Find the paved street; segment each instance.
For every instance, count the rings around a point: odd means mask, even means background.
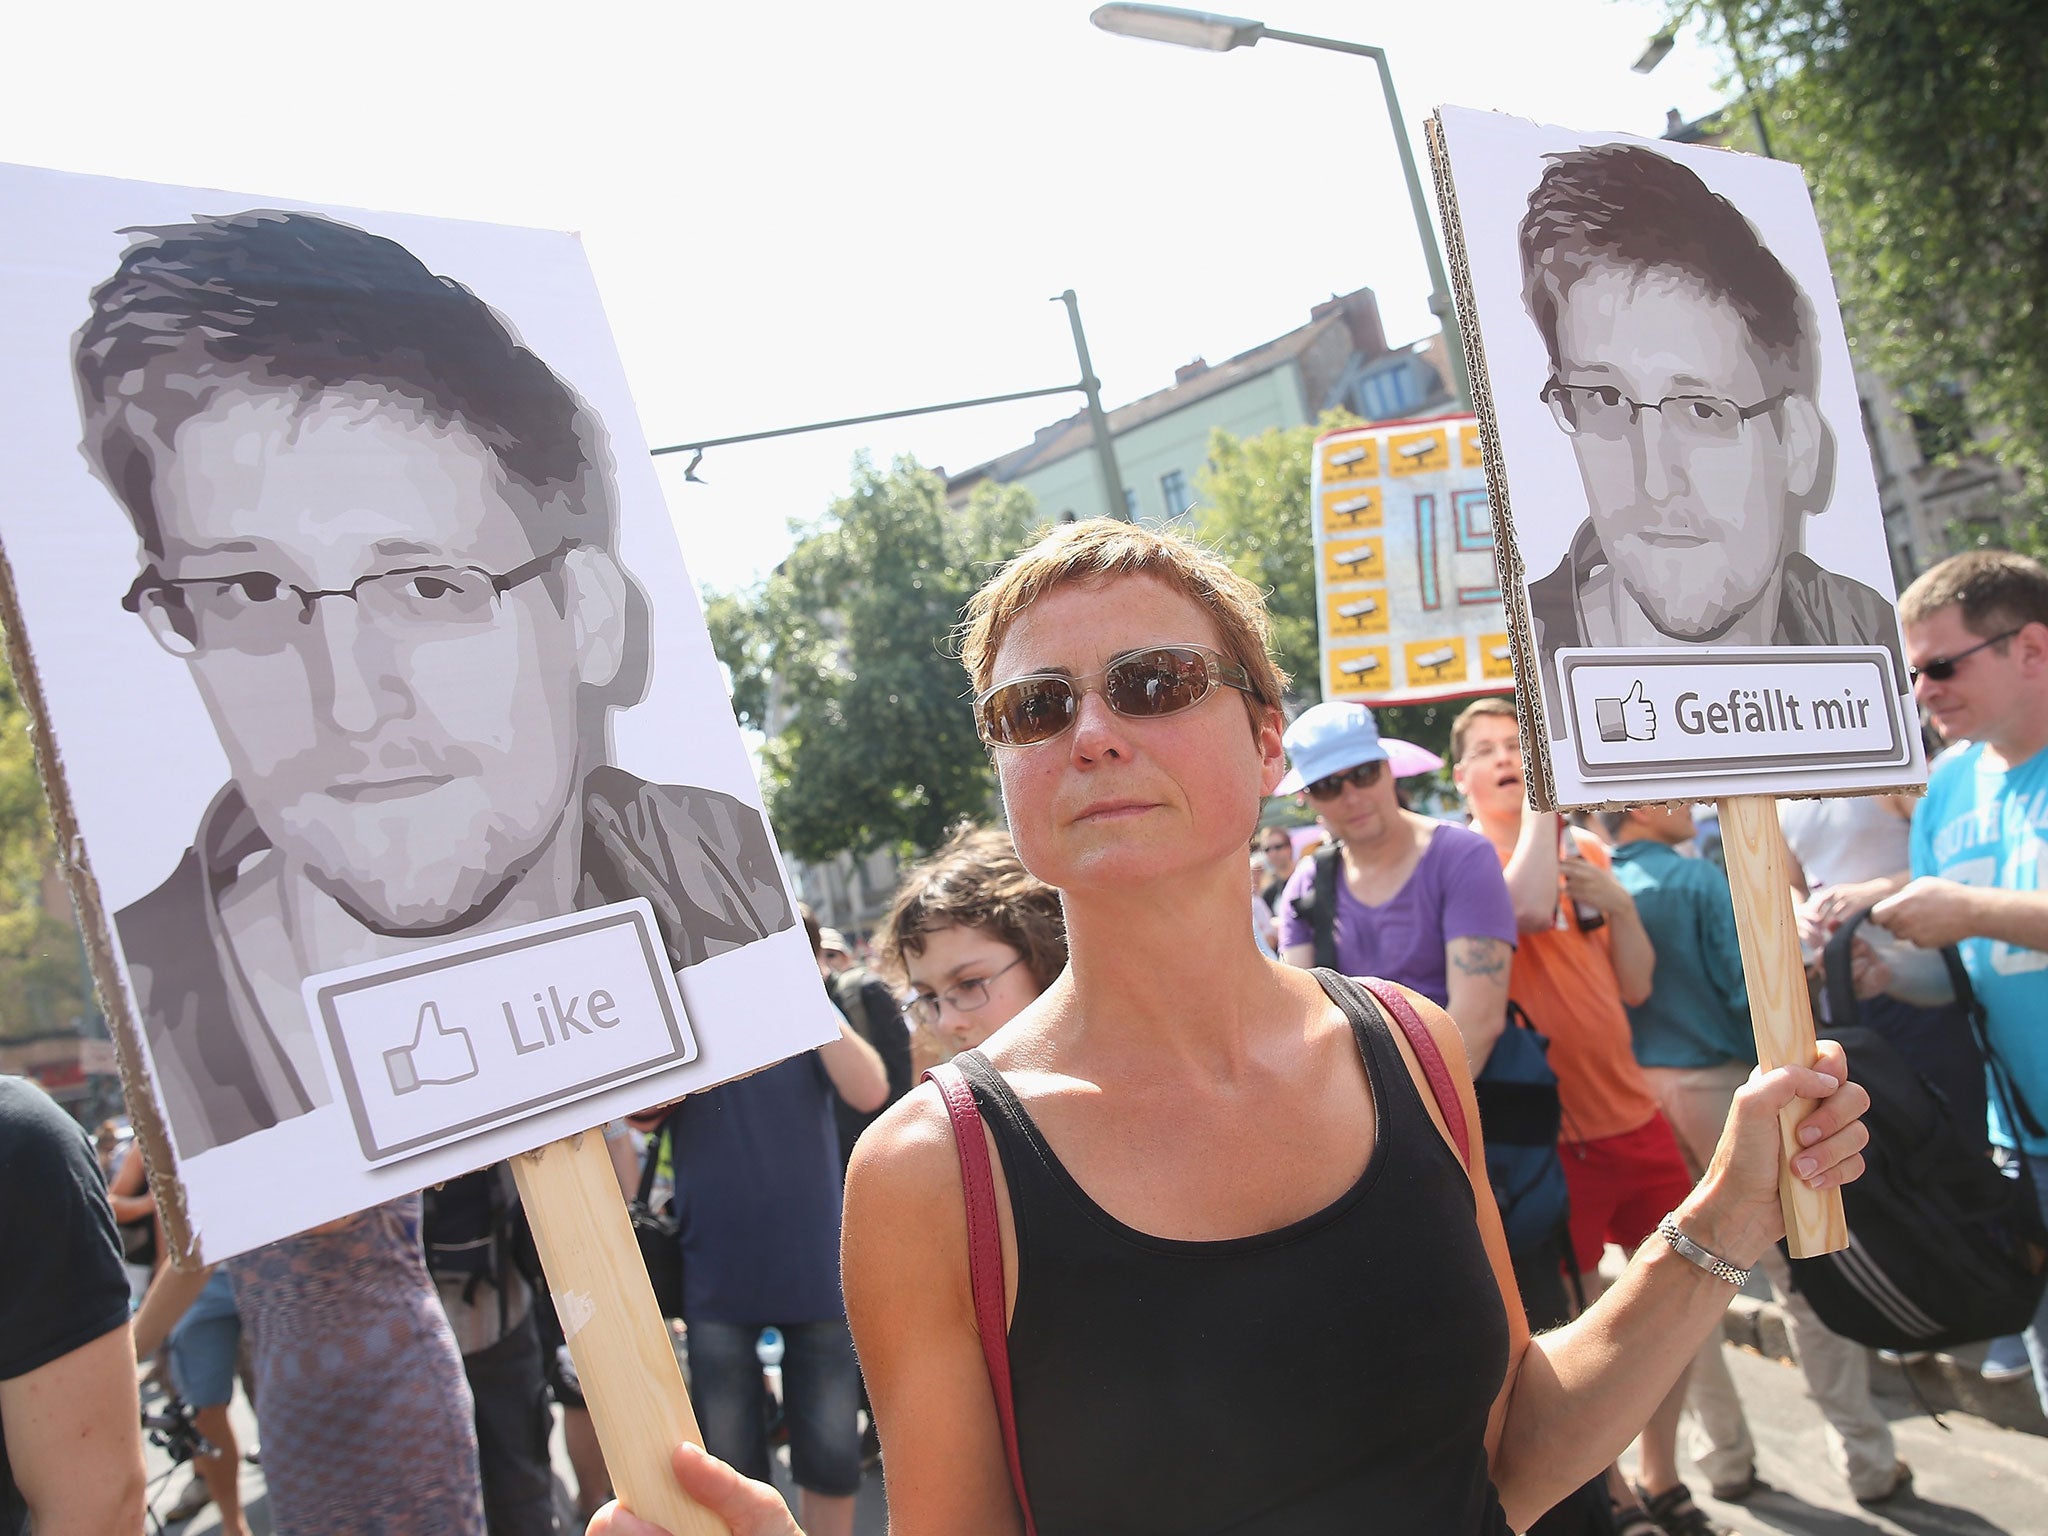
[[[1701,1502],[1748,1536],[2042,1536],[2048,1532],[2048,1438],[2002,1428],[1964,1413],[1944,1413],[1944,1430],[1900,1389],[1879,1401],[1893,1421],[1901,1452],[1916,1470],[1916,1490],[1881,1512],[1860,1509],[1827,1466],[1820,1419],[1805,1399],[1799,1374],[1790,1366],[1731,1348],[1730,1363],[1760,1448],[1760,1473],[1769,1487],[1743,1506]],[[880,1536],[886,1527],[881,1477],[871,1473],[859,1501],[859,1536]],[[244,1467],[243,1484],[253,1536],[274,1536],[259,1468]],[[570,1475],[558,1432],[555,1442],[558,1502],[568,1514]],[[156,1488],[155,1506],[168,1508],[190,1474],[179,1469]],[[218,1532],[218,1519],[210,1509],[175,1531],[194,1536]],[[253,1424],[237,1400],[237,1423],[254,1444]],[[152,1474],[166,1469],[162,1453],[152,1450]],[[1704,1490],[1705,1479],[1691,1478],[1696,1493]]]

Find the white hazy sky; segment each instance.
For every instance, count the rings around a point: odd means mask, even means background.
[[[1366,284],[1376,289],[1394,342],[1432,330],[1425,270],[1371,63],[1271,42],[1222,56],[1107,35],[1087,24],[1093,0],[754,0],[717,7],[698,1],[356,0],[319,9],[285,0],[213,0],[199,8],[108,1],[34,8],[11,23],[9,86],[0,93],[0,160],[352,206],[579,230],[594,265],[650,444],[657,445],[1069,382],[1079,376],[1058,291],[1077,290],[1097,371],[1112,405],[1160,388],[1197,353],[1215,362],[1302,323],[1312,302]],[[1715,55],[1689,38],[1648,78],[1629,71],[1661,14],[1654,0],[1459,0],[1395,7],[1341,0],[1277,0],[1257,16],[1273,27],[1376,43],[1388,50],[1422,174],[1421,120],[1440,102],[1496,109],[1574,127],[1656,135],[1670,106],[1696,117],[1717,102]],[[790,547],[789,520],[814,518],[844,486],[856,451],[960,469],[994,456],[1080,404],[1078,394],[714,450],[688,485],[677,457],[658,461],[685,554],[700,585],[725,589],[763,574]]]

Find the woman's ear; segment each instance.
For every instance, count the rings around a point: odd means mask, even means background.
[[[1286,773],[1286,759],[1283,737],[1285,721],[1281,711],[1273,706],[1260,706],[1255,731],[1255,739],[1260,749],[1262,764],[1262,795],[1270,797]]]

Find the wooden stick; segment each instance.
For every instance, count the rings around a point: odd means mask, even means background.
[[[1723,843],[1759,1060],[1766,1071],[1785,1064],[1811,1065],[1816,1057],[1815,1031],[1775,804],[1770,796],[1749,795],[1719,801]],[[1780,1190],[1790,1255],[1804,1259],[1847,1248],[1848,1237],[1840,1190],[1815,1191],[1791,1172],[1791,1160],[1800,1150],[1795,1131],[1810,1109],[1811,1101],[1796,1098],[1780,1115],[1782,1146]]]
[[[513,1157],[512,1165],[559,1316],[621,1506],[679,1536],[729,1536],[724,1523],[680,1492],[671,1469],[671,1448],[681,1440],[702,1443],[665,1322],[657,1310],[610,1157],[599,1134],[592,1131]]]

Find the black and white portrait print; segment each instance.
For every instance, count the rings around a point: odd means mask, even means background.
[[[1752,793],[1796,794],[1907,787],[1925,775],[1896,616],[1890,539],[1862,426],[1858,388],[1818,222],[1798,166],[1698,145],[1624,139],[1446,106],[1430,130],[1483,431],[1491,434],[1488,477],[1516,682],[1528,703],[1531,796],[1546,808]]]
[[[299,991],[303,978],[382,951],[640,894],[656,894],[672,962],[681,967],[788,926],[792,917],[760,813],[726,794],[643,782],[608,762],[610,702],[639,694],[646,670],[645,596],[616,556],[616,495],[604,430],[580,400],[483,300],[392,241],[320,214],[254,210],[138,231],[115,272],[96,288],[74,351],[87,459],[135,529],[138,571],[121,604],[189,671],[232,768],[174,871],[115,918],[172,1126],[187,1156],[327,1102]],[[631,828],[652,834],[658,856],[644,855]]]
[[[1820,408],[1820,343],[1812,301],[1736,206],[1671,157],[1637,144],[1608,144],[1548,156],[1519,230],[1525,302],[1551,365],[1540,394],[1575,458],[1588,510],[1558,565],[1528,587],[1547,689],[1554,694],[1554,654],[1566,647],[1760,646],[1881,644],[1891,648],[1903,683],[1896,619],[1888,598],[1852,577],[1824,569],[1804,552],[1805,518],[1828,506],[1837,462],[1837,437]],[[1553,734],[1562,734],[1563,710],[1552,709]]]
[[[0,509],[0,533],[58,806],[74,828],[111,957],[101,977],[116,1028],[134,1044],[158,1150],[183,1182],[190,1231],[215,1258],[814,1046],[837,1027],[817,977],[581,247],[572,236],[5,168],[0,207],[44,236],[3,259],[20,304],[0,370],[14,426],[0,450],[14,493]],[[470,1113],[480,1128],[385,1165],[363,1153],[334,1032],[307,1001],[319,978],[446,957],[624,905],[645,912],[644,967],[686,1008],[690,1045],[666,1065],[582,1072],[565,1042],[559,1103],[525,1089]],[[493,1091],[391,1079],[410,1107]],[[565,1004],[580,1042],[591,1019]]]

